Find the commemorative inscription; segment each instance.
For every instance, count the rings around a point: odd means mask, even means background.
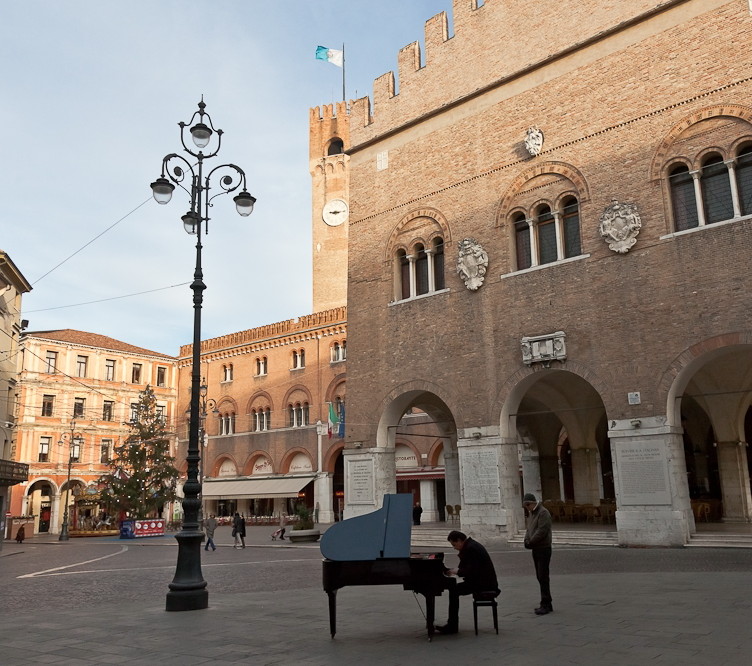
[[[461,456],[461,464],[463,480],[464,500],[465,504],[490,504],[499,503],[501,500],[497,450],[495,448],[490,450],[462,451]]]
[[[348,471],[346,475],[348,482],[347,498],[349,504],[371,504],[375,501],[374,492],[374,461],[371,459],[362,459],[360,460],[346,460],[348,467]]]
[[[623,505],[671,505],[671,497],[667,462],[659,444],[634,442],[617,450],[618,469],[621,483],[620,502]]]

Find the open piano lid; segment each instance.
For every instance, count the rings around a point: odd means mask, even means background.
[[[355,561],[388,558],[409,558],[410,550],[412,494],[388,494],[384,496],[382,508],[370,513],[348,519],[334,524],[328,528],[321,538],[320,545],[321,553],[325,558],[336,561]]]

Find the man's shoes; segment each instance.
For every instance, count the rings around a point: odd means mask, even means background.
[[[458,634],[458,628],[454,626],[448,625],[438,626],[438,625],[434,627],[435,632],[443,635]]]
[[[554,612],[552,606],[541,606],[537,608],[534,611],[536,615],[543,615]]]

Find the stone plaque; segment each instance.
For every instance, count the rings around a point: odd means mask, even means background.
[[[616,448],[618,473],[620,482],[620,491],[619,504],[624,505],[671,505],[671,498],[667,460],[661,444],[644,441],[633,441],[627,444]]]
[[[347,480],[346,500],[348,504],[374,504],[375,500],[374,491],[374,459],[362,459],[350,460],[346,458],[345,461],[347,467],[345,476]]]
[[[498,504],[501,500],[497,450],[495,448],[484,450],[461,450],[461,463],[463,487],[463,503],[468,504]]]

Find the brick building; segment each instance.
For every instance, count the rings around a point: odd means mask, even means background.
[[[439,434],[421,454],[444,462],[446,503],[462,505],[461,525],[484,537],[512,537],[523,527],[522,492],[541,494],[564,519],[573,510],[583,519],[614,520],[622,545],[678,545],[688,543],[699,521],[752,522],[749,440],[752,435],[752,334],[749,297],[752,281],[745,262],[752,243],[752,56],[745,47],[752,37],[752,7],[747,0],[639,0],[621,3],[569,0],[542,5],[508,0],[454,0],[452,27],[444,12],[426,21],[424,54],[416,41],[398,52],[398,91],[391,71],[376,80],[372,97],[355,100],[348,108],[347,170],[349,215],[348,360],[348,416],[344,457],[346,517],[379,508],[383,494],[397,489],[399,436],[412,413],[423,413]]]
[[[128,425],[141,392],[147,384],[152,387],[170,430],[174,431],[177,378],[176,359],[98,334],[68,329],[47,331],[25,332],[22,337],[16,432],[15,460],[29,465],[28,481],[12,487],[11,510],[14,515],[34,515],[34,533],[58,533],[62,524],[66,496],[68,500],[70,529],[89,527],[100,508],[97,502],[97,480],[106,470],[115,448],[130,432]],[[165,517],[171,513],[171,507],[165,507]]]

